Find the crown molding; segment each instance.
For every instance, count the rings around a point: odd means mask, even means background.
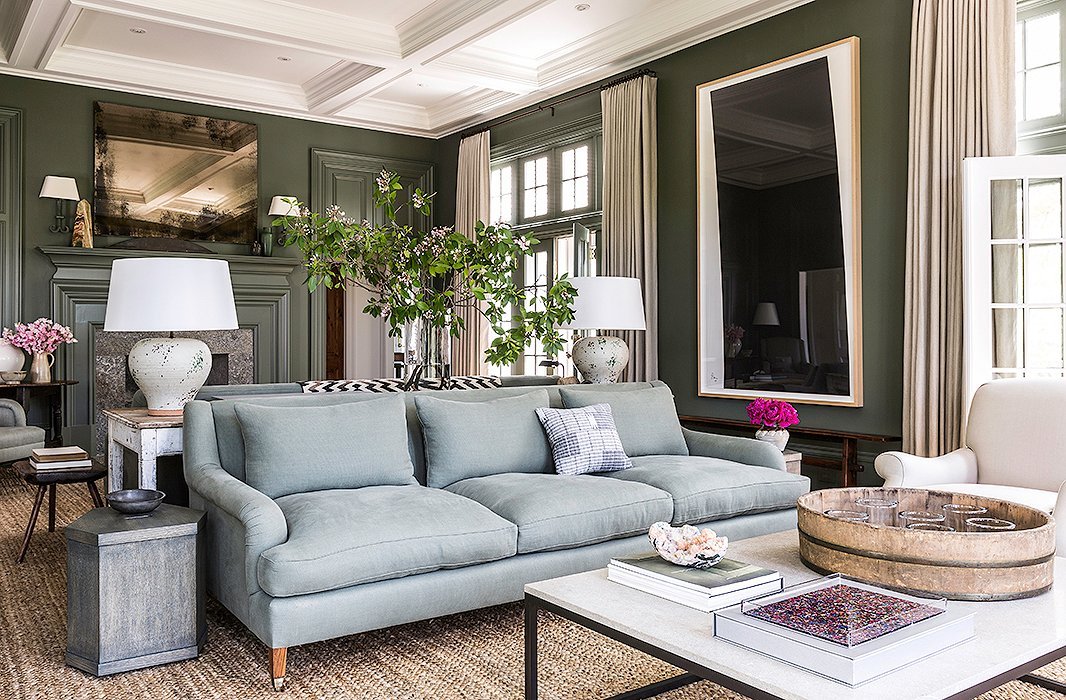
[[[346,96],[366,81],[386,70],[377,66],[340,62],[319,74],[302,85],[306,97],[308,109],[314,113],[336,113],[352,102]]]

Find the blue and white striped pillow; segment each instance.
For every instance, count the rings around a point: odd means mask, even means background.
[[[571,475],[627,469],[633,465],[624,451],[608,404],[596,404],[586,407],[570,409],[537,408],[536,413],[547,435],[552,451],[557,474]]]

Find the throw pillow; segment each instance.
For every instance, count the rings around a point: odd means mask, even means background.
[[[245,454],[245,482],[273,499],[289,494],[331,489],[348,489],[376,485],[407,485],[416,483],[408,446],[405,402],[401,395],[392,395],[362,401],[324,406],[275,406],[238,402],[234,406],[244,440]]]
[[[662,386],[631,390],[596,389],[586,385],[579,387],[561,387],[560,393],[564,406],[568,408],[583,407],[601,403],[610,405],[619,436],[626,453],[630,457],[650,455],[689,455],[687,445],[683,435],[670,388]]]
[[[457,390],[502,388],[502,380],[497,376],[471,375],[473,376],[458,376],[446,378],[433,378],[419,380],[419,388],[434,390]]]
[[[333,380],[316,380],[300,382],[303,393],[330,393],[353,392],[396,393],[405,391],[406,380],[401,378],[383,378],[379,379]]]
[[[567,475],[623,470],[633,466],[624,450],[613,419],[609,404],[596,404],[587,407],[571,409],[537,408],[536,413],[542,424],[550,442],[557,473]]]
[[[441,488],[464,479],[509,472],[548,473],[552,471],[551,449],[535,412],[537,408],[550,406],[547,390],[540,389],[516,396],[487,401],[456,401],[416,394],[414,398],[424,437],[428,486]]]

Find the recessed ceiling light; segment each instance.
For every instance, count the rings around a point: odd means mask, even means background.
[[[146,34],[147,30],[143,28],[137,27],[132,27],[128,29],[132,33],[140,35],[142,34]]]
[[[586,3],[583,3],[575,5],[574,9],[580,12],[587,11],[590,7],[590,5]]]
[[[278,55],[277,60],[283,62],[288,62],[292,60],[291,57],[285,56],[279,56]]]

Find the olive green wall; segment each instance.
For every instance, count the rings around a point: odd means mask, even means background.
[[[23,112],[23,256],[24,276],[21,318],[30,319],[51,314],[50,280],[55,269],[46,257],[37,250],[38,246],[69,245],[69,235],[52,234],[47,230],[54,220],[54,201],[37,198],[44,177],[49,174],[75,177],[82,196],[91,200],[93,163],[93,101],[105,101],[248,122],[258,124],[260,227],[270,223],[267,213],[270,197],[276,194],[294,195],[305,201],[309,196],[311,152],[312,147],[393,158],[433,161],[436,143],[432,140],[125,93],[9,76],[0,76],[0,106],[15,108]],[[290,377],[294,380],[309,378],[309,302],[300,267],[291,275]],[[247,254],[248,246],[205,244],[221,253]],[[298,251],[275,248],[275,254],[299,257]]]
[[[859,409],[800,405],[803,425],[866,432],[899,434],[902,421],[902,362],[904,261],[906,194],[910,1],[821,0],[678,52],[645,65],[658,75],[659,261],[660,375],[674,390],[679,411],[690,414],[742,418],[745,401],[697,397],[697,322],[695,90],[697,85],[853,35],[860,37],[863,297],[863,337],[865,406]],[[548,109],[491,130],[493,144],[541,130],[600,109],[597,93],[559,106],[553,118]],[[437,159],[445,176],[451,171],[443,162],[454,158],[458,140],[454,137],[439,142]],[[440,180],[441,198],[451,197],[444,189],[455,181]]]

